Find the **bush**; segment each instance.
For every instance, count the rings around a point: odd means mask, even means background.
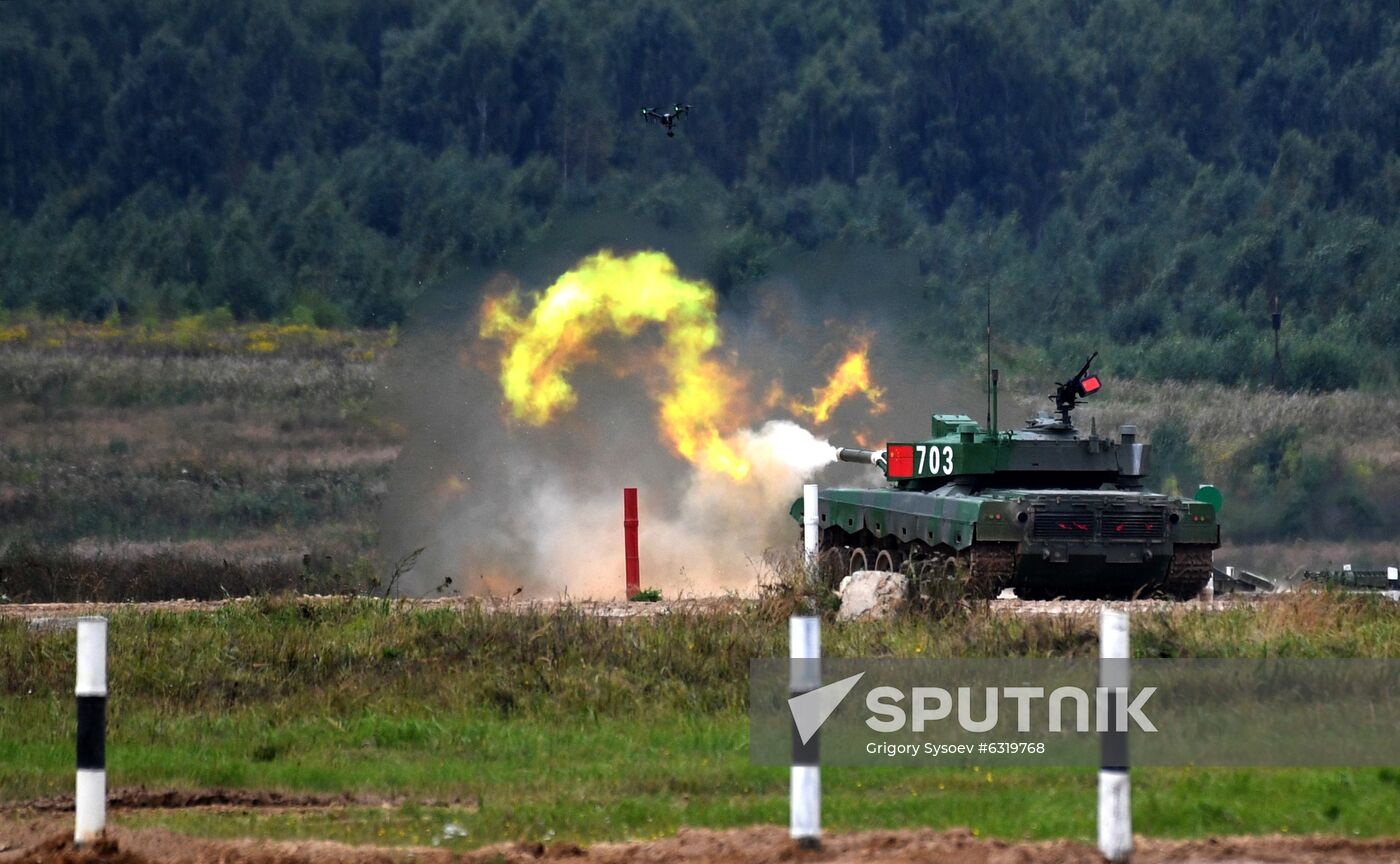
[[[710,280],[721,293],[726,293],[739,285],[759,279],[768,272],[769,260],[774,250],[773,240],[752,229],[741,229],[731,233],[721,241],[709,270]]]
[[[1289,349],[1283,358],[1283,377],[1285,385],[1291,389],[1315,392],[1354,388],[1360,383],[1363,363],[1359,355],[1365,349],[1354,341],[1348,345],[1337,344],[1329,341],[1324,337],[1313,337]]]

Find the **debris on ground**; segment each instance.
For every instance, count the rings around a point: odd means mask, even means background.
[[[898,614],[906,606],[908,593],[908,580],[906,576],[894,572],[865,570],[852,573],[841,581],[838,591],[841,603],[837,618],[841,620],[886,620]]]

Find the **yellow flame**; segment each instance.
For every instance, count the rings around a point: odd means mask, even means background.
[[[842,401],[857,393],[863,394],[870,403],[872,413],[881,413],[886,407],[883,398],[883,390],[872,382],[868,358],[868,344],[862,343],[848,353],[834,371],[824,386],[813,389],[813,402],[807,405],[795,400],[789,407],[794,414],[810,416],[816,423],[826,422],[834,410]]]
[[[634,337],[646,324],[662,327],[664,343],[656,358],[666,373],[668,388],[657,396],[661,429],[674,450],[691,463],[744,480],[751,466],[724,437],[723,431],[736,425],[730,397],[742,387],[732,372],[709,355],[721,342],[714,291],[706,282],[683,279],[665,253],[647,251],[620,258],[605,250],[583,260],[576,268],[562,275],[525,310],[517,290],[484,301],[480,336],[503,341],[500,381],[510,417],[539,427],[578,403],[567,376],[581,363],[594,358],[593,342],[604,333]]]

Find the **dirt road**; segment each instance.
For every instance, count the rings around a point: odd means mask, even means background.
[[[980,839],[965,831],[879,831],[829,835],[818,852],[795,849],[783,828],[768,826],[722,831],[684,829],[672,837],[636,843],[605,843],[584,847],[573,844],[504,844],[459,854],[439,849],[356,847],[337,843],[309,841],[277,843],[246,840],[217,841],[193,839],[161,830],[114,830],[107,842],[75,853],[65,831],[51,833],[10,839],[9,851],[0,852],[0,862],[35,864],[86,862],[109,864],[210,864],[230,862],[241,864],[386,864],[409,861],[430,864],[505,862],[509,864],[565,859],[587,864],[646,864],[666,862],[689,864],[909,864],[934,861],[949,864],[1098,864],[1103,860],[1089,843],[1066,841],[1019,843]],[[1137,864],[1263,864],[1296,864],[1400,862],[1400,838],[1366,840],[1325,837],[1218,837],[1192,841],[1170,841],[1139,838],[1133,860]]]
[[[706,613],[723,614],[741,611],[751,600],[737,595],[642,602],[603,600],[509,598],[503,599],[457,597],[395,600],[412,608],[428,609],[476,604],[493,611],[549,610],[567,607],[598,617],[620,619],[679,613]],[[64,627],[71,618],[84,615],[105,615],[114,611],[163,612],[209,611],[231,603],[251,602],[249,598],[231,598],[217,601],[184,600],[120,603],[53,603],[0,605],[0,618],[13,617],[27,619],[36,627]],[[991,600],[992,611],[1011,615],[1095,615],[1103,607],[1130,608],[1137,612],[1176,609],[1205,609],[1216,611],[1241,603],[1259,602],[1247,594],[1204,603],[1196,601],[1142,600],[1131,601],[1067,600],[1032,601],[1008,598]],[[303,595],[297,599],[313,602],[335,602],[339,597],[319,595]]]

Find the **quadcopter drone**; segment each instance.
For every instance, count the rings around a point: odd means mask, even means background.
[[[648,121],[655,121],[665,128],[668,137],[675,137],[674,126],[679,117],[691,111],[692,105],[675,104],[669,112],[659,112],[650,108],[642,108],[642,116]]]

